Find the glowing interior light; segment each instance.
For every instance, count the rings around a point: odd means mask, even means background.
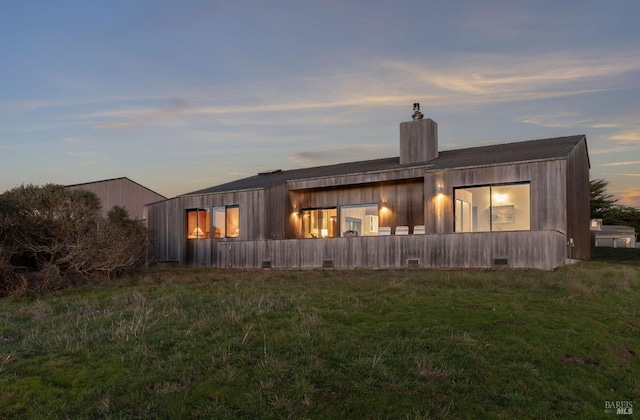
[[[328,235],[328,229],[321,229],[321,237],[326,238]]]
[[[507,194],[494,193],[493,197],[493,201],[497,203],[503,203],[507,201]]]

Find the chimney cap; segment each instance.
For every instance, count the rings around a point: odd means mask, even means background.
[[[423,119],[423,115],[420,111],[420,104],[418,103],[414,103],[413,106],[414,114],[413,112],[412,119],[415,120],[419,120]]]

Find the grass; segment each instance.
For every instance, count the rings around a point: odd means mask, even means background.
[[[597,260],[550,272],[501,270],[497,271],[381,270],[238,271],[194,269],[148,271],[107,284],[81,287],[38,298],[7,298],[0,301],[0,417],[5,418],[155,418],[531,418],[560,418],[576,414],[583,418],[604,417],[605,401],[640,401],[640,349],[640,265]]]

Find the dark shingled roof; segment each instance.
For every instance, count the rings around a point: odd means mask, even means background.
[[[184,195],[191,195],[215,193],[264,188],[282,184],[288,181],[334,176],[402,169],[414,167],[423,167],[427,170],[440,170],[525,162],[529,161],[548,160],[563,158],[567,157],[580,141],[584,139],[584,134],[571,136],[519,142],[445,151],[440,151],[438,158],[424,163],[400,165],[398,157],[353,162],[324,166],[281,171],[274,171],[260,174],[212,187],[192,192]]]
[[[458,168],[527,162],[527,161],[550,160],[562,158],[566,158],[577,145],[584,139],[585,135],[570,136],[493,145],[440,152],[438,158],[429,162],[432,166],[427,169],[451,169]]]

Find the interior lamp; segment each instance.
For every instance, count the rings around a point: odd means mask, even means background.
[[[328,229],[321,229],[321,237],[326,238],[328,235]]]
[[[494,193],[493,197],[493,201],[494,201],[497,203],[505,203],[507,200],[507,194]]]
[[[197,238],[204,237],[204,233],[200,227],[196,227],[191,234],[191,236]]]

